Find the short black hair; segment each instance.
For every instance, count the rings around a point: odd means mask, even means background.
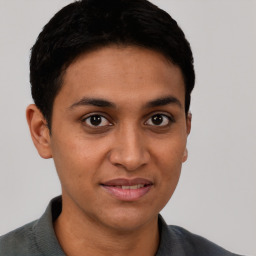
[[[170,15],[153,4],[146,0],[80,0],[68,5],[55,14],[53,18],[45,25],[31,51],[30,68],[30,79],[32,96],[36,105],[42,113],[47,121],[49,129],[51,126],[51,119],[54,100],[61,88],[63,75],[68,66],[79,56],[83,53],[107,46],[112,45],[137,46],[151,49],[160,53],[166,58],[181,69],[183,75],[185,86],[185,110],[187,115],[190,104],[190,97],[195,81],[195,77],[192,52],[190,46],[178,24]]]

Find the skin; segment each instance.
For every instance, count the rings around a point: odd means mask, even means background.
[[[46,121],[35,105],[30,105],[27,109],[27,118],[33,141],[40,155],[44,158],[53,158],[60,180],[62,188],[63,207],[62,212],[54,224],[56,235],[64,251],[68,255],[154,255],[157,250],[159,241],[158,226],[158,214],[171,197],[179,180],[182,164],[187,158],[186,142],[191,126],[191,116],[185,114],[185,88],[183,79],[180,69],[167,60],[159,53],[146,49],[132,46],[128,47],[109,46],[80,56],[67,69],[64,75],[62,88],[55,99],[53,107],[51,135],[49,132]],[[152,185],[148,193],[137,199],[130,201],[120,200],[109,193],[102,186],[106,181],[119,178],[131,179],[136,178],[143,178],[151,181]],[[88,99],[99,99],[110,102],[113,106],[96,106],[88,103]],[[95,115],[102,116],[100,126],[93,126],[90,116]],[[158,125],[154,124],[152,116],[159,114],[162,119]],[[169,103],[158,100],[168,97],[172,99]]]

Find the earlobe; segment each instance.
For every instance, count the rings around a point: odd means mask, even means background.
[[[182,160],[183,163],[187,160],[188,156],[188,152],[187,147],[184,152],[184,154]]]
[[[187,115],[186,120],[186,130],[187,136],[190,134],[191,128],[192,115],[190,111]],[[188,151],[186,147],[184,153],[182,160],[183,163],[187,160],[188,156]]]
[[[41,157],[47,159],[52,157],[51,146],[51,141],[49,129],[46,121],[40,110],[33,104],[32,104],[27,107],[26,111],[26,115],[27,121],[30,131],[31,137],[36,148],[38,152]]]

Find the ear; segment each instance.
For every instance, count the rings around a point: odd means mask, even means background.
[[[50,132],[45,119],[40,110],[33,104],[32,104],[27,107],[26,111],[26,115],[27,121],[30,131],[31,136],[34,144],[38,152],[41,157],[47,159],[52,157]]]
[[[190,134],[191,128],[192,114],[190,112],[187,114],[186,121],[186,130],[187,136]],[[183,157],[182,162],[185,162],[187,160],[188,156],[188,151],[186,147],[184,153]]]
[[[191,129],[192,113],[190,111],[187,115],[186,119],[186,123],[187,137],[190,133]]]
[[[186,147],[184,153],[182,160],[183,163],[187,160],[188,156],[188,151]]]

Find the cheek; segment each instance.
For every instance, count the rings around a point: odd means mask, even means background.
[[[96,139],[92,139],[84,138],[84,136],[71,137],[73,138],[63,137],[66,139],[60,139],[60,137],[55,137],[52,144],[53,157],[58,174],[61,181],[62,185],[70,188],[71,189],[80,189],[84,190],[90,187],[99,182],[98,178],[101,167],[105,161],[108,148],[108,142],[104,140],[105,141],[100,141]]]
[[[63,186],[72,184],[78,186],[81,184],[81,180],[86,181],[92,175],[93,165],[95,165],[95,157],[93,157],[93,152],[90,150],[88,150],[89,145],[84,145],[81,140],[72,139],[70,140],[58,140],[56,139],[52,145],[53,157],[56,168],[60,179]]]
[[[162,166],[166,170],[171,170],[175,171],[176,169],[180,169],[181,166],[184,158],[184,154],[186,153],[186,138],[182,136],[183,137],[178,137],[174,139],[170,138],[169,140],[168,138],[162,143],[157,146],[154,154],[158,165]]]
[[[157,150],[157,156],[155,156],[156,165],[160,168],[157,169],[159,170],[158,177],[159,177],[158,184],[160,188],[162,198],[165,198],[166,203],[173,193],[177,185],[180,176],[181,170],[184,154],[186,147],[186,139],[180,139],[178,140],[167,140],[162,147],[159,146]]]

